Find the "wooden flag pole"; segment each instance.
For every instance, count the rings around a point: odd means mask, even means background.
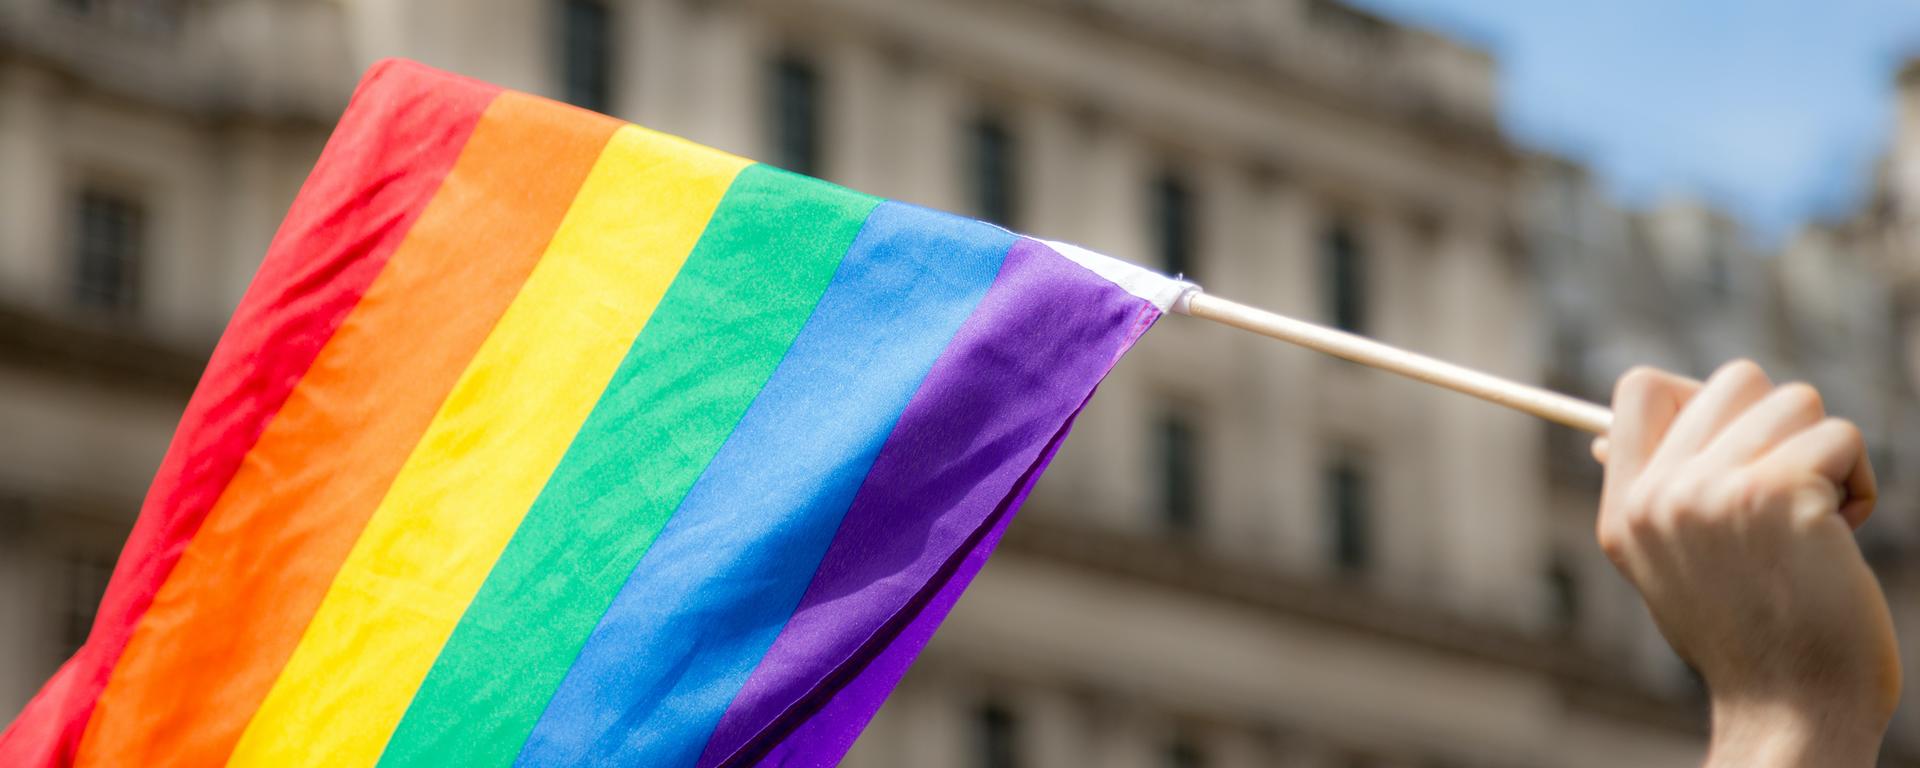
[[[1595,435],[1607,434],[1613,414],[1605,407],[1554,392],[1505,379],[1398,348],[1357,335],[1290,318],[1190,289],[1174,309],[1191,316],[1246,330],[1459,392],[1524,412]]]

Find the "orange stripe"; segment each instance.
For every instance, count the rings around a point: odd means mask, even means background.
[[[98,705],[80,749],[81,765],[201,766],[222,764],[291,654],[364,526],[451,388],[530,273],[618,122],[526,95],[505,93],[489,106],[452,171],[390,262],[315,361],[223,494],[143,619]]]

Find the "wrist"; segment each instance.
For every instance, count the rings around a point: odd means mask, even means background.
[[[1707,768],[1797,768],[1803,766],[1866,767],[1875,765],[1889,715],[1863,705],[1859,698],[1839,697],[1818,701],[1788,701],[1773,699],[1715,697],[1712,708],[1712,733]]]

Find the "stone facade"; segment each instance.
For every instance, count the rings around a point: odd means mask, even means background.
[[[1768,317],[1757,303],[1714,320],[1625,310],[1671,302],[1640,291],[1639,270],[1696,267],[1631,261],[1705,251],[1555,240],[1551,227],[1610,214],[1573,166],[1517,152],[1495,127],[1493,61],[1484,52],[1326,0],[637,0],[604,4],[537,0],[172,0],[0,0],[0,436],[0,713],[14,712],[75,641],[200,365],[362,68],[381,56],[406,56],[523,90],[593,101],[624,118],[749,156],[810,165],[824,177],[879,195],[984,216],[1144,264],[1178,267],[1217,294],[1320,320],[1526,381],[1546,377],[1589,394],[1629,359],[1693,368],[1743,339],[1676,348],[1666,336],[1676,323],[1737,337]],[[1518,415],[1226,329],[1170,317],[1112,374],[996,557],[847,762],[857,766],[1681,766],[1696,763],[1702,745],[1699,703],[1627,589],[1594,557],[1589,537],[1595,475],[1561,450],[1574,442]],[[1729,224],[1700,211],[1643,219],[1680,243],[1722,237]],[[1005,187],[983,192],[982,135],[1012,157]],[[605,58],[568,58],[560,43],[577,33],[607,44]],[[783,143],[798,98],[818,135]],[[136,254],[134,276],[95,265],[98,252]],[[1639,223],[1596,225],[1595,238],[1640,238]],[[1618,287],[1586,296],[1592,279]]]

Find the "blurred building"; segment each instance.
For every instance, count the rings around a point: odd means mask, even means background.
[[[1894,121],[1889,142],[1863,204],[1853,214],[1806,226],[1786,249],[1781,266],[1781,297],[1789,306],[1789,325],[1784,329],[1807,376],[1823,387],[1845,377],[1853,386],[1898,395],[1858,399],[1849,405],[1865,415],[1860,420],[1873,445],[1885,492],[1875,522],[1863,531],[1863,543],[1888,589],[1905,659],[1920,658],[1920,508],[1920,411],[1913,394],[1920,391],[1920,58],[1907,62],[1893,83]],[[1920,751],[1920,705],[1911,687],[1895,723],[1895,738]]]
[[[1574,166],[1518,153],[1495,126],[1494,63],[1484,52],[1326,0],[87,0],[0,0],[0,617],[0,712],[9,716],[85,634],[96,598],[200,365],[363,67],[395,54],[562,99],[888,197],[954,210],[1190,276],[1211,290],[1525,380],[1545,376],[1590,394],[1629,360],[1689,368],[1765,346],[1771,310],[1746,298],[1794,282],[1748,271],[1729,223],[1700,208],[1633,216],[1608,209]],[[1704,720],[1682,670],[1589,542],[1596,475],[1566,453],[1585,444],[1515,414],[1196,321],[1169,317],[1110,378],[995,558],[847,762],[859,766],[1589,766],[1697,764]],[[1836,298],[1821,304],[1875,338],[1821,353],[1854,363],[1893,343],[1883,316]],[[1696,295],[1722,296],[1712,311],[1684,312]]]
[[[1819,387],[1828,410],[1861,426],[1881,485],[1881,503],[1858,539],[1887,589],[1907,660],[1920,654],[1920,463],[1920,304],[1920,60],[1897,77],[1894,136],[1863,206],[1851,215],[1807,225],[1779,248],[1758,248],[1731,218],[1698,201],[1676,200],[1645,211],[1625,210],[1608,202],[1584,169],[1560,159],[1536,155],[1527,161],[1518,204],[1543,293],[1543,325],[1549,329],[1547,380],[1556,388],[1603,400],[1613,379],[1634,364],[1645,363],[1702,376],[1736,356],[1756,359],[1779,381],[1806,381]],[[1643,686],[1681,696],[1698,686],[1654,631],[1636,596],[1591,546],[1593,490],[1599,478],[1584,437],[1553,428],[1547,454],[1559,566],[1580,612],[1576,619],[1581,645],[1629,671]],[[1909,700],[1896,717],[1888,751],[1907,758],[1920,753],[1920,705]]]
[[[339,41],[294,34],[295,26],[260,28],[278,13],[337,16],[330,4],[0,1],[0,616],[0,707],[9,719],[61,659],[84,639],[99,595],[201,365],[342,105]],[[301,44],[322,46],[325,65],[300,61]]]
[[[1861,248],[1840,224],[1812,225],[1781,248],[1759,249],[1730,217],[1698,201],[1674,200],[1647,210],[1627,210],[1608,202],[1584,169],[1557,158],[1536,155],[1528,160],[1519,203],[1543,296],[1541,321],[1548,334],[1547,379],[1554,388],[1604,402],[1615,379],[1632,365],[1648,364],[1703,377],[1726,361],[1745,356],[1761,363],[1776,381],[1808,381],[1820,389],[1827,409],[1862,426],[1883,489],[1875,519],[1859,533],[1862,546],[1886,584],[1910,659],[1920,648],[1920,585],[1905,562],[1916,555],[1920,407],[1900,343],[1894,262]],[[1551,484],[1555,580],[1565,592],[1568,628],[1581,646],[1648,689],[1679,699],[1700,695],[1699,683],[1668,649],[1633,591],[1592,544],[1594,492],[1601,478],[1586,436],[1555,427],[1549,431],[1545,467]],[[1920,744],[1920,722],[1911,705],[1902,711],[1891,739],[1895,754],[1912,755]]]

